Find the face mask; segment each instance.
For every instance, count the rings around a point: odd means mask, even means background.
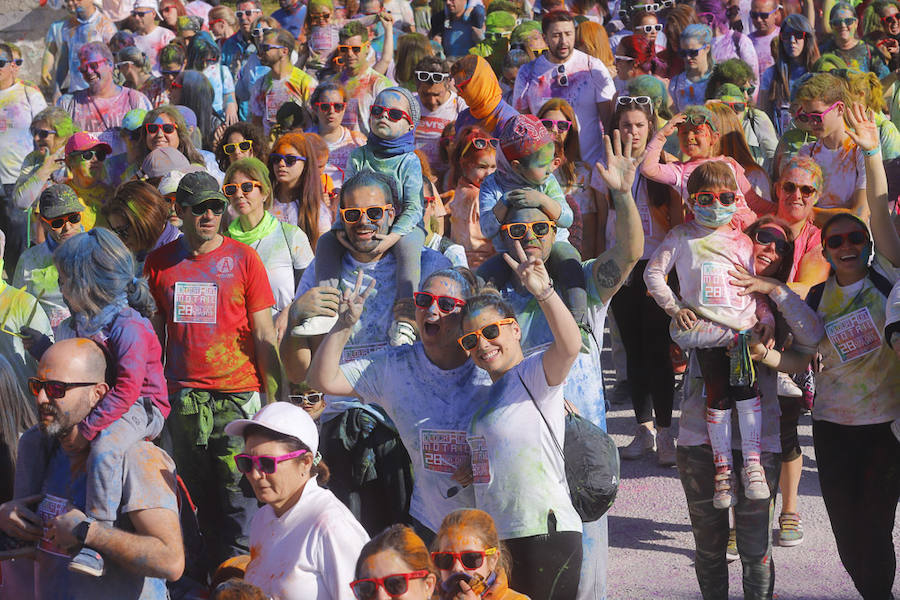
[[[722,226],[730,222],[737,209],[736,203],[725,208],[717,203],[715,205],[707,206],[700,206],[695,203],[692,207],[696,220],[701,224],[708,227],[715,228]]]

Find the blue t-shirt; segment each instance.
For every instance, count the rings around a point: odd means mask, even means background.
[[[287,30],[297,39],[302,31],[306,17],[307,7],[303,3],[298,2],[287,9],[281,8],[273,13],[272,16],[282,27]]]
[[[464,12],[463,18],[454,18],[444,13],[444,25],[442,35],[442,46],[446,55],[450,57],[459,57],[467,55],[470,49],[477,41],[473,35],[473,29],[480,29],[484,27],[485,21],[485,8],[481,5],[476,5],[467,16]]]

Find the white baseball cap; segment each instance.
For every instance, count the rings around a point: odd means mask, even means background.
[[[158,18],[162,21],[162,17],[159,11],[159,4],[158,0],[135,0],[133,7],[133,9],[150,9],[154,10]]]
[[[225,433],[232,436],[242,436],[249,425],[257,425],[274,432],[296,438],[309,448],[314,457],[317,453],[319,438],[318,430],[313,420],[308,413],[298,406],[288,402],[275,402],[264,407],[254,415],[253,419],[238,419],[226,425]]]

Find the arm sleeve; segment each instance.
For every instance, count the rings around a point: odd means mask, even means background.
[[[867,185],[867,179],[865,165],[865,158],[862,151],[857,147],[855,148],[856,170],[857,174],[856,181],[855,190],[865,190]]]
[[[591,74],[595,90],[595,103],[611,101],[616,93],[614,82],[606,66],[598,59],[591,59]]]
[[[423,194],[424,186],[421,165],[417,156],[413,153],[408,153],[404,159],[401,169],[402,191],[401,210],[390,230],[403,236],[410,232],[422,223],[424,215],[424,201]]]
[[[36,203],[48,180],[39,177],[37,173],[40,168],[40,164],[36,159],[41,157],[33,153],[27,156],[13,191],[13,201],[16,207],[23,210],[28,209]]]
[[[775,323],[775,318],[770,306],[766,300],[765,296],[758,294],[754,294],[756,301],[756,308],[755,313],[758,320],[760,322],[774,327]]]
[[[677,188],[683,169],[683,164],[679,162],[674,163],[660,164],[659,159],[666,141],[667,140],[659,135],[654,135],[647,147],[645,157],[640,166],[641,172],[645,177],[654,181],[672,186]]]
[[[229,69],[223,67],[219,69],[222,79],[223,91],[222,89],[223,96],[223,100],[226,95],[235,93],[235,84],[233,76]]]
[[[516,77],[511,98],[513,99],[515,109],[521,112],[528,111],[528,103],[525,95],[525,91],[527,87],[528,80],[528,76],[531,72],[532,68],[532,63],[527,63],[519,69]]]
[[[650,258],[644,273],[644,279],[648,292],[662,309],[673,318],[683,307],[666,281],[666,277],[676,261],[679,244],[679,235],[670,231]]]
[[[790,327],[793,334],[795,343],[814,350],[824,336],[824,327],[822,321],[812,308],[810,308],[802,298],[785,285],[781,285],[772,292],[769,296]]]
[[[498,202],[502,200],[503,192],[496,180],[494,176],[489,176],[482,183],[479,193],[479,211],[480,223],[483,235],[489,239],[495,238],[499,232],[501,225],[493,212],[493,208]]]
[[[554,176],[550,176],[545,185],[544,193],[553,200],[560,206],[560,215],[557,219],[557,226],[564,228],[571,227],[574,221],[574,214],[566,199],[564,194],[557,180]]]
[[[47,103],[42,94],[37,88],[26,86],[25,89],[25,93],[27,96],[30,107],[32,119],[40,112],[46,108],[47,108]]]
[[[393,408],[391,402],[392,394],[386,393],[385,376],[389,373],[390,361],[385,358],[390,349],[382,349],[366,357],[348,362],[340,365],[340,369],[360,399],[367,403],[376,402],[390,413]]]
[[[314,255],[307,236],[303,230],[298,227],[292,226],[293,235],[289,237],[291,244],[290,252],[292,260],[293,268],[296,270],[306,269],[312,262]],[[288,225],[282,224],[282,228]]]

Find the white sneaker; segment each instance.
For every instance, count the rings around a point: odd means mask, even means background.
[[[788,374],[782,372],[778,372],[777,377],[777,395],[781,397],[796,398],[802,397],[802,391],[791,378]]]
[[[736,481],[732,471],[720,471],[715,476],[715,489],[713,499],[713,504],[716,509],[727,509],[736,504],[736,499],[734,495]]]
[[[394,321],[388,333],[390,346],[411,345],[417,340],[417,331],[412,325],[404,321]]]
[[[768,499],[770,495],[763,467],[758,463],[752,463],[743,468],[742,473],[742,480],[746,497],[751,500],[759,500]]]
[[[295,337],[309,337],[327,334],[332,328],[338,320],[338,315],[333,316],[315,316],[305,320],[299,325],[295,327],[291,330],[291,335]]]
[[[639,425],[631,442],[620,450],[620,457],[629,460],[637,459],[648,453],[653,452],[656,448],[656,431]]]
[[[659,427],[657,430],[656,442],[658,463],[661,466],[668,467],[676,465],[676,449],[675,440],[671,433],[671,429]]]

